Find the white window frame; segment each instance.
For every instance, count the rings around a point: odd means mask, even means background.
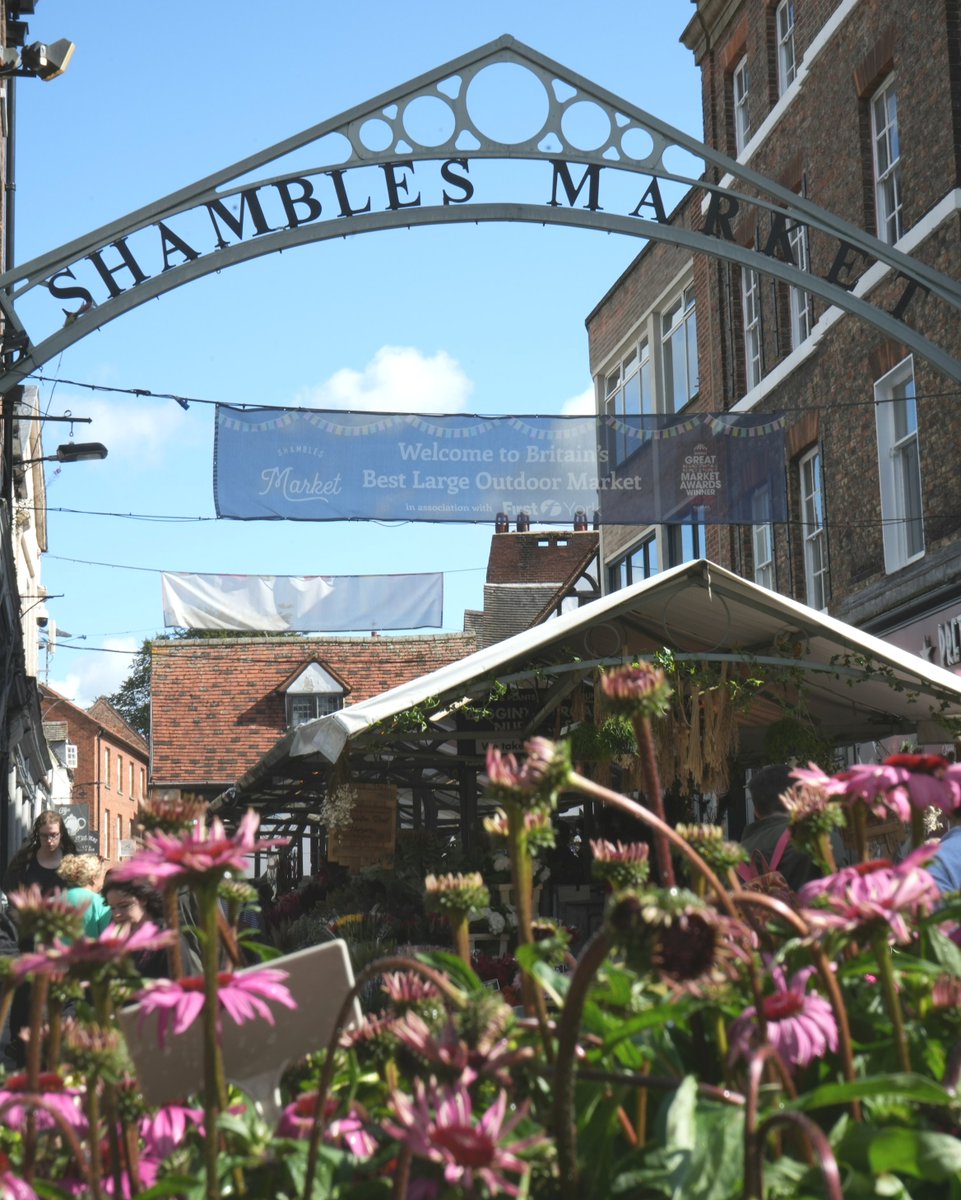
[[[877,228],[877,237],[892,245],[899,240],[903,232],[903,202],[901,184],[901,157],[897,110],[897,99],[894,77],[889,77],[872,97],[870,104],[873,170]]]
[[[609,591],[615,591],[653,577],[659,573],[660,554],[657,533],[651,532],[634,544],[628,551],[621,555],[608,566],[608,579]]]
[[[913,356],[909,356],[874,384],[878,450],[879,475],[885,571],[889,574],[923,557],[925,553],[923,513],[923,496]]]
[[[689,285],[661,310],[661,354],[663,410],[668,413],[679,411],[697,395],[699,390],[696,303],[693,285]],[[680,396],[676,385],[678,382],[682,385]]]
[[[649,337],[642,337],[622,356],[614,369],[606,373],[604,411],[614,422],[612,431],[613,465],[622,464],[646,440],[637,427],[631,425],[630,418],[652,414],[654,410],[654,393],[652,375],[652,362]]]
[[[826,539],[823,509],[823,488],[820,447],[815,447],[801,458],[798,465],[800,496],[801,528],[803,543],[806,601],[809,607],[823,611],[827,609],[829,580]]]
[[[666,524],[665,528],[667,545],[667,563],[670,568],[691,561],[707,558],[707,526],[704,520],[704,506],[693,506],[681,517]]]
[[[811,296],[804,289],[791,286],[789,292],[791,335],[791,349],[796,349],[810,336],[813,317]],[[802,223],[796,223],[788,228],[788,238],[795,266],[800,270],[810,271],[808,228]]]
[[[778,97],[782,96],[794,80],[797,73],[797,67],[795,45],[795,0],[781,0],[776,11],[775,23],[777,47],[777,63]]]
[[[753,576],[756,583],[771,590],[775,590],[774,553],[773,526],[769,518],[770,511],[770,493],[768,487],[764,485],[754,491],[751,498],[752,516],[754,520],[752,531]]]
[[[732,90],[735,145],[737,155],[742,154],[750,139],[750,124],[748,110],[750,84],[747,55],[745,55],[737,62],[732,75]]]
[[[746,390],[750,391],[761,382],[762,375],[762,346],[760,278],[758,272],[752,269],[741,267],[741,281]]]

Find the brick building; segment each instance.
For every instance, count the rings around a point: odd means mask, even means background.
[[[51,748],[70,777],[69,801],[74,817],[84,819],[87,829],[98,831],[100,853],[114,861],[121,855],[121,842],[131,839],[140,803],[146,796],[148,769],[148,749],[145,740],[127,724],[105,698],[100,698],[86,710],[74,704],[47,686],[40,685],[43,720]]]
[[[669,526],[602,529],[605,590],[612,590],[679,562],[705,555],[756,581],[956,670],[961,656],[961,474],[958,467],[958,386],[896,340],[801,290],[730,262],[699,257],[664,244],[649,244],[586,320],[600,412],[742,411],[785,415],[788,522],[744,526],[700,525],[696,509]],[[701,67],[705,141],[732,158],[956,279],[961,278],[961,150],[961,40],[955,4],[890,0],[693,0],[695,11],[682,37]],[[853,256],[849,285],[961,359],[961,328],[940,303],[922,292],[912,296],[894,273]],[[838,242],[799,223],[785,228],[794,264],[823,277],[830,272]],[[734,241],[760,250],[767,232],[756,208],[745,205],[734,218]],[[695,188],[670,218],[699,227],[705,218],[705,192]]]
[[[410,680],[467,655],[477,647],[473,633],[404,636],[211,638],[158,641],[151,645],[151,758],[150,783],[151,789],[179,789],[211,799],[228,788],[276,744],[289,729]]]

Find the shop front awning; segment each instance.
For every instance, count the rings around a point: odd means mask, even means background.
[[[742,578],[714,564],[699,559],[582,606],[403,685],[292,730],[215,802],[215,808],[227,814],[252,807],[260,811],[266,827],[289,833],[318,821],[319,806],[332,777],[397,784],[409,810],[423,798],[451,817],[461,811],[465,797],[476,797],[487,743],[511,747],[534,734],[556,735],[568,731],[578,694],[592,693],[596,670],[671,650],[676,659],[727,665],[756,676],[781,680],[781,696],[765,686],[739,718],[741,748],[748,755],[759,752],[765,728],[784,715],[783,680],[795,680],[811,720],[836,744],[868,743],[895,735],[914,736],[923,744],[951,745],[948,719],[961,716],[961,678],[889,643]]]

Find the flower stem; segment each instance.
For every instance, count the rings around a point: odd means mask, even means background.
[[[590,780],[573,771],[568,782],[569,787],[612,807],[619,808],[642,821],[668,842],[676,847],[706,881],[716,896],[718,902],[728,915],[737,918],[737,913],[732,904],[730,895],[719,878],[701,856],[665,821],[643,805]]]
[[[27,1091],[36,1094],[40,1092],[39,1081],[41,1065],[43,1020],[49,992],[49,977],[40,974],[33,981],[30,996],[30,1011],[29,1038],[26,1055]],[[35,1165],[37,1132],[35,1111],[32,1107],[28,1110],[24,1138],[24,1179],[32,1184]]]
[[[524,818],[524,812],[518,804],[508,804],[507,808],[508,822],[508,846],[511,863],[512,880],[517,918],[517,935],[518,945],[533,945],[532,918],[533,866]],[[546,1057],[551,1060],[553,1053],[549,1031],[545,998],[543,992],[531,975],[522,968],[521,973],[521,989],[525,1009],[528,1014],[536,1016]]]
[[[198,889],[197,895],[203,932],[204,1004],[202,1018],[204,1049],[204,1085],[206,1193],[207,1200],[219,1200],[220,1192],[217,1167],[219,1150],[219,1139],[217,1129],[219,1114],[226,1105],[226,1090],[219,1034],[219,947],[217,914],[218,904],[216,884],[208,884]]]
[[[648,806],[663,824],[667,825],[659,774],[657,768],[655,746],[650,718],[646,716],[638,716],[633,719],[633,725],[644,777]],[[668,840],[661,831],[655,828],[655,848],[661,885],[667,889],[676,886],[674,871]]]
[[[554,1075],[553,1125],[557,1151],[562,1200],[575,1200],[579,1194],[574,1109],[577,1036],[590,985],[610,951],[610,940],[602,928],[595,933],[582,952],[572,975],[557,1030],[557,1056]]]
[[[173,980],[181,980],[184,975],[183,959],[180,932],[181,927],[178,891],[178,886],[176,882],[166,888],[163,894],[165,923],[168,930],[174,931],[175,936],[168,949],[171,972]]]
[[[327,1094],[333,1077],[337,1046],[342,1030],[352,1015],[356,998],[368,981],[392,970],[405,970],[415,972],[430,980],[457,1007],[464,1008],[466,1003],[463,994],[453,986],[445,976],[426,964],[401,956],[389,956],[371,963],[359,973],[343,1000],[331,1032],[319,1081],[316,1108],[309,1138],[307,1163],[302,1200],[310,1200],[315,1176]]]
[[[817,942],[811,942],[810,951],[816,962],[821,980],[828,995],[838,1028],[840,1057],[845,1080],[852,1083],[856,1078],[854,1064],[853,1047],[847,1011],[834,969],[823,948]],[[774,912],[795,930],[803,938],[810,938],[810,927],[793,909],[774,897],[754,892],[735,893],[734,899],[737,904],[762,907]],[[855,1120],[861,1120],[860,1100],[852,1099],[851,1112]]]
[[[903,1072],[910,1073],[912,1069],[910,1053],[905,1029],[901,1004],[898,992],[891,949],[886,930],[881,930],[872,940],[885,1002],[892,1024],[899,1066]]]
[[[471,966],[471,958],[469,928],[468,913],[459,912],[451,918],[454,944],[455,951],[467,966]]]

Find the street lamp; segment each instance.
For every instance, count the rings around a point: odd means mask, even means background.
[[[69,463],[92,460],[102,460],[106,458],[109,450],[100,442],[74,443],[70,442],[59,446],[53,455],[27,459],[14,459],[14,465],[24,466],[42,462],[55,461],[61,463]]]
[[[49,81],[61,75],[67,68],[76,48],[74,43],[66,39],[60,39],[52,43],[35,42],[20,49],[14,45],[0,50],[0,77],[10,76],[38,78],[43,81]]]

